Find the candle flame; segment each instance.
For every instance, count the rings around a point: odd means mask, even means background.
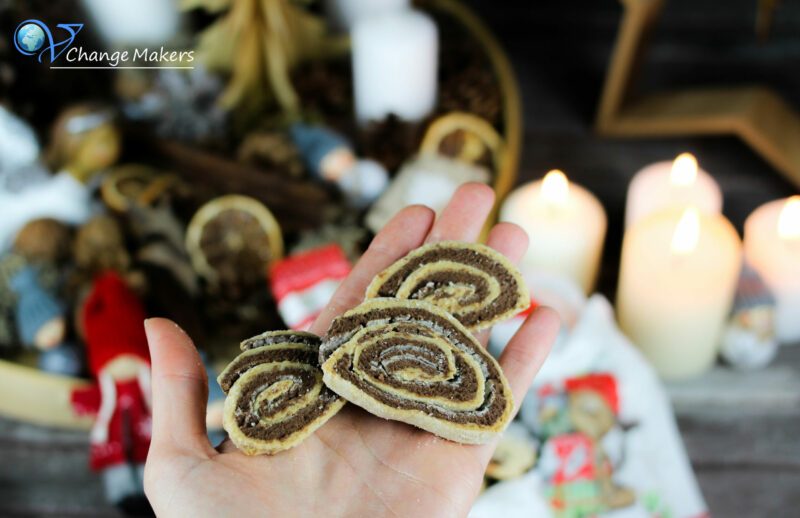
[[[541,192],[541,196],[547,201],[556,205],[563,205],[567,202],[569,190],[569,182],[565,174],[559,170],[552,170],[545,175],[542,183]]]
[[[675,158],[672,165],[670,180],[673,186],[688,186],[694,184],[697,174],[698,166],[696,158],[690,153],[682,153]]]
[[[700,218],[698,209],[694,208],[688,208],[683,213],[675,229],[671,244],[671,252],[680,255],[686,255],[694,251],[698,243],[700,231]]]
[[[790,240],[800,239],[800,195],[796,195],[789,198],[781,211],[778,222],[778,234],[781,239]]]

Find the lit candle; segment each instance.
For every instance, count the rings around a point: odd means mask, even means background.
[[[771,289],[776,298],[776,335],[779,341],[784,343],[795,342],[800,343],[800,195],[785,199],[773,201],[763,205],[754,211],[745,222],[744,236],[745,256],[752,266],[759,272]]]
[[[522,186],[509,195],[501,210],[500,220],[518,224],[527,232],[530,239],[530,246],[520,266],[525,273],[545,272],[571,278],[587,293],[591,292],[595,283],[607,226],[606,213],[597,198],[580,186],[569,182],[563,172],[555,170],[550,172],[541,180]]]
[[[689,153],[682,153],[671,162],[667,161],[652,164],[639,171],[633,178],[628,188],[625,217],[626,227],[654,212],[667,208],[684,208],[692,206],[707,214],[720,214],[722,209],[722,196],[719,186],[710,175],[699,167],[694,156]]]
[[[617,310],[620,327],[642,351],[664,378],[677,379],[695,376],[709,368],[715,359],[722,330],[731,307],[741,264],[741,245],[738,235],[729,221],[720,215],[705,214],[694,208],[665,210],[645,218],[627,230],[624,238],[617,298]]]
[[[336,28],[348,31],[352,28],[358,19],[384,14],[410,7],[410,0],[326,0],[325,5],[325,10],[332,23]]]
[[[352,54],[356,118],[363,124],[370,121],[381,120],[392,114],[409,121],[417,121],[429,114],[435,106],[437,89],[438,51],[438,33],[436,25],[428,15],[412,10],[405,10],[399,12],[359,19],[352,30]]]

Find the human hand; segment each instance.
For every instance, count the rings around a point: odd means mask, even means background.
[[[479,492],[483,475],[496,443],[476,446],[457,444],[400,422],[382,420],[350,404],[298,446],[273,456],[245,456],[228,439],[215,450],[206,438],[205,419],[207,387],[205,370],[191,339],[170,321],[153,318],[145,323],[152,358],[153,436],[145,470],[145,491],[158,516],[465,516]],[[323,336],[333,318],[361,302],[366,288],[375,275],[422,243],[446,240],[476,241],[494,202],[494,192],[483,184],[467,184],[459,189],[437,221],[431,209],[415,205],[402,210],[378,234],[310,330]],[[499,361],[513,391],[517,409],[558,333],[559,319],[554,311],[541,307],[532,313],[509,343]],[[527,249],[527,235],[516,225],[501,222],[492,229],[486,243],[516,263]],[[485,345],[489,333],[483,332],[478,336]]]

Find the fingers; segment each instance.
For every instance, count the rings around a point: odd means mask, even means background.
[[[442,212],[425,240],[426,244],[446,240],[473,242],[477,240],[493,206],[495,197],[492,188],[487,185],[479,183],[466,183],[459,187],[448,204]]]
[[[540,307],[531,313],[509,342],[500,357],[499,362],[504,374],[509,382],[514,398],[514,416],[518,412],[524,398],[536,374],[544,362],[557,336],[560,326],[560,318],[554,310],[546,307]],[[476,450],[482,462],[488,463],[500,438],[499,436],[492,441]]]
[[[506,256],[512,263],[516,264],[520,261],[527,250],[529,242],[527,234],[522,228],[515,224],[503,222],[494,226],[490,232],[487,239],[487,245],[497,251]]]
[[[363,300],[366,288],[376,275],[409,252],[422,244],[431,227],[435,216],[432,210],[424,206],[416,205],[404,208],[376,235],[369,247],[348,276],[337,289],[329,303],[311,327],[311,331],[317,334],[324,334],[334,317],[355,306]]]
[[[226,437],[216,448],[216,451],[223,454],[236,452],[240,450],[236,447],[230,439]]]
[[[506,256],[512,263],[516,264],[520,261],[528,247],[528,237],[526,232],[522,228],[515,224],[511,223],[499,223],[493,227],[488,236],[487,241],[487,245]],[[489,340],[490,328],[476,333],[476,338],[485,348]]]
[[[425,242],[431,243],[445,240],[476,241],[493,207],[495,196],[490,186],[478,183],[468,183],[459,187],[435,223],[433,210],[419,205],[406,207],[380,231],[348,277],[339,287],[329,303],[311,327],[311,331],[317,334],[324,334],[334,317],[362,302],[366,288],[375,276],[388,266]],[[527,246],[527,236],[518,226],[508,223],[503,223],[496,226],[490,234],[489,245],[506,255],[514,262],[519,261]]]
[[[159,318],[145,320],[145,329],[150,350],[152,366],[152,395],[153,407],[152,450],[161,447],[188,449],[195,452],[208,452],[211,448],[206,435],[205,417],[208,391],[206,370],[193,343],[186,333],[170,320]]]
[[[456,191],[448,204],[439,216],[425,241],[427,243],[432,243],[448,240],[471,242],[477,241],[494,204],[495,196],[492,188],[484,184],[471,182],[461,185]],[[487,243],[492,247],[503,253],[502,244],[502,235],[495,235],[494,245]],[[488,341],[489,330],[477,333],[476,337],[485,347]],[[507,226],[512,224],[502,224],[495,227]],[[515,263],[518,258],[509,257]],[[490,232],[490,237],[495,231]],[[501,234],[505,233],[501,228]]]
[[[503,371],[511,386],[515,402],[515,414],[518,409],[536,374],[545,360],[558,334],[560,326],[560,318],[554,310],[546,307],[539,307],[526,320],[509,342],[499,359]]]

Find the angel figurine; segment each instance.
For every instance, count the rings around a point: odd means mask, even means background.
[[[10,171],[2,171],[3,181],[0,187],[0,204],[3,208],[4,217],[0,221],[0,252],[8,249],[17,233],[26,223],[34,219],[48,217],[74,226],[85,222],[96,210],[92,197],[97,175],[115,162],[120,154],[120,135],[113,123],[113,117],[111,111],[90,105],[76,105],[62,112],[53,125],[50,145],[45,158],[50,170],[57,173],[49,174],[46,167],[37,162]]]

